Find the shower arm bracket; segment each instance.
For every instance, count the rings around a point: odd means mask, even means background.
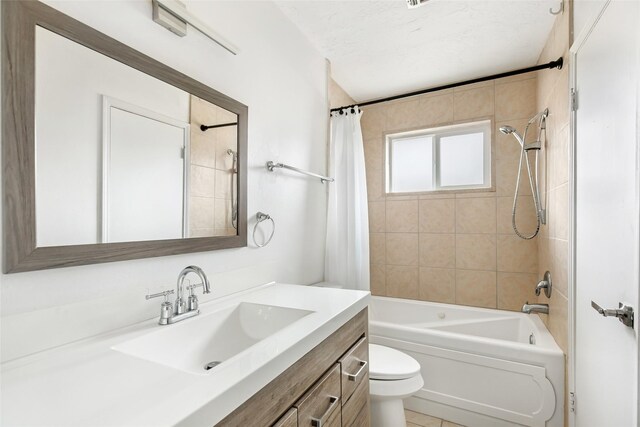
[[[541,142],[539,141],[534,141],[536,142],[529,143],[524,146],[524,150],[526,151],[535,150],[540,150],[541,148]]]

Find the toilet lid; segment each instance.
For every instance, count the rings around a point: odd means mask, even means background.
[[[369,344],[369,375],[371,379],[384,380],[398,380],[410,378],[417,375],[420,371],[420,365],[414,358],[400,351],[384,346],[373,344]]]

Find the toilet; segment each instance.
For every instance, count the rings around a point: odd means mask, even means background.
[[[400,351],[384,346],[369,343],[369,366],[371,409],[371,427],[382,427],[405,426],[406,422],[404,413],[403,400],[420,390],[424,384],[420,371],[420,365],[414,358]]]

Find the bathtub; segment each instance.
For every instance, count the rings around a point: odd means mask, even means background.
[[[564,355],[538,316],[520,313],[373,296],[369,308],[369,333],[371,342],[396,348],[412,356],[420,363],[425,387],[404,402],[406,408],[472,427],[525,426],[562,427],[564,414]]]

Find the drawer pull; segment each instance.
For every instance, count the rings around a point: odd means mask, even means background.
[[[332,413],[334,408],[339,401],[339,398],[334,396],[330,396],[330,405],[323,415],[319,418],[313,418],[311,419],[312,425],[314,427],[322,427],[326,417]]]
[[[364,371],[368,363],[367,361],[359,361],[360,367],[360,369],[354,374],[347,374],[347,377],[349,381],[357,381],[359,377]]]

